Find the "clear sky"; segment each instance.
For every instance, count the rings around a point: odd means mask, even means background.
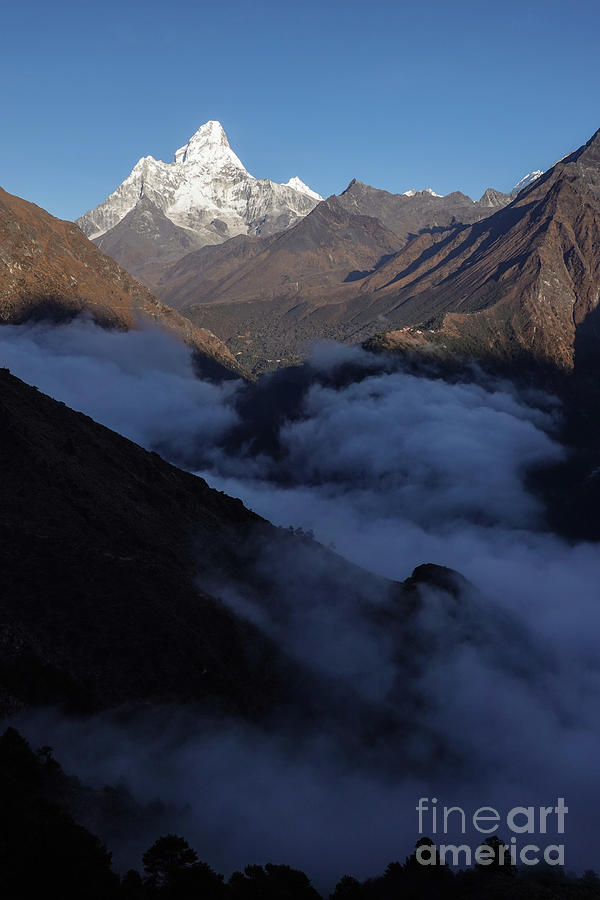
[[[71,0],[33,3],[6,3],[2,10],[0,185],[66,218],[74,218],[106,197],[144,154],[171,161],[173,152],[208,118],[222,121],[233,148],[253,175],[285,181],[296,174],[324,196],[342,190],[353,177],[394,192],[430,186],[442,194],[457,189],[478,198],[488,185],[507,190],[526,172],[547,166],[585,141],[600,127],[599,0],[453,0],[394,0],[307,0],[303,3],[270,0],[193,2],[110,0],[97,4]]]

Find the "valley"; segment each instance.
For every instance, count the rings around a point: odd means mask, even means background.
[[[8,813],[0,830],[0,854],[13,900],[39,895],[47,871],[49,891],[68,898],[221,898],[231,900],[385,900],[389,897],[597,897],[598,707],[599,462],[600,131],[550,167],[521,154],[514,188],[442,193],[432,187],[386,190],[348,176],[359,134],[335,165],[347,186],[324,197],[300,178],[321,151],[318,131],[310,154],[290,152],[289,168],[273,140],[258,167],[253,129],[238,127],[250,151],[247,169],[216,118],[204,122],[167,162],[158,157],[168,138],[166,117],[161,143],[131,167],[144,141],[113,146],[128,174],[112,192],[100,165],[93,189],[105,198],[72,222],[0,189],[0,798]],[[569,799],[569,834],[550,833],[562,854],[531,876],[522,860],[504,872],[481,865],[421,871],[420,850],[433,845],[417,826],[414,811],[439,802],[506,813]],[[510,840],[507,828],[486,849]]]

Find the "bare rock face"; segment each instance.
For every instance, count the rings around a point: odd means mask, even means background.
[[[306,341],[318,337],[343,338],[346,333],[344,320],[339,328],[340,316],[345,317],[343,301],[356,296],[364,279],[398,251],[405,243],[404,239],[387,228],[376,218],[351,214],[340,203],[336,196],[321,203],[294,227],[279,234],[263,237],[237,237],[217,247],[205,247],[189,254],[165,269],[155,283],[155,291],[195,323],[204,327],[211,321],[245,368],[271,368],[299,360]]]
[[[85,237],[75,224],[57,219],[38,207],[0,189],[0,323],[18,323],[33,317],[69,318],[86,311],[101,325],[120,328],[137,328],[143,319],[171,331],[191,346],[208,367],[226,374],[241,374],[240,368],[226,346],[209,331],[195,326],[161,301]]]
[[[172,164],[148,156],[140,159],[124,182],[99,206],[83,215],[78,222],[84,233],[139,277],[145,275],[145,262],[169,261],[207,244],[217,244],[237,235],[271,234],[291,226],[314,208],[322,198],[296,177],[284,184],[252,177],[230,146],[220,122],[210,121],[203,125],[175,155]]]
[[[529,183],[508,206],[481,222],[449,233],[415,253],[408,247],[370,278],[365,287],[379,311],[395,309],[392,318],[401,328],[386,332],[379,344],[390,349],[404,345],[406,332],[447,351],[509,359],[524,356],[569,372],[576,362],[585,366],[597,351],[598,325],[598,302],[600,295],[600,131],[584,146]]]
[[[190,254],[163,272],[157,288],[176,308],[197,301],[215,301],[221,299],[290,299],[295,301],[312,291],[318,292],[329,291],[337,285],[358,280],[399,249],[404,241],[372,217],[354,215],[347,212],[335,196],[321,203],[295,227],[277,235],[260,238],[238,238],[217,247],[208,247]]]
[[[487,217],[490,213],[490,208],[496,208],[509,204],[511,196],[489,188],[479,202],[458,191],[442,196],[430,190],[418,191],[410,191],[404,194],[395,194],[374,188],[354,179],[347,188],[338,197],[340,204],[350,213],[377,217],[386,227],[405,238],[423,231],[446,227],[460,223],[471,223]]]
[[[600,328],[600,134],[596,134],[586,145],[528,183],[514,198],[488,190],[476,206],[467,198],[455,197],[457,214],[466,220],[469,209],[476,222],[455,221],[447,207],[444,218],[434,218],[429,208],[442,212],[442,199],[426,191],[409,196],[389,195],[355,182],[342,196],[324,202],[286,234],[257,244],[225,244],[215,256],[210,248],[187,256],[166,272],[156,289],[166,301],[176,304],[191,320],[218,333],[248,366],[258,366],[265,356],[271,367],[301,358],[313,338],[326,337],[401,352],[425,352],[437,358],[463,356],[529,363],[561,372],[593,367]],[[408,223],[404,208],[417,203],[431,225],[419,228],[425,219]],[[357,210],[371,210],[371,218],[357,215]],[[341,211],[348,217],[341,227]]]
[[[278,236],[237,238],[217,247],[206,247],[189,253],[173,263],[144,269],[146,281],[165,301],[179,309],[193,321],[217,332],[248,368],[270,368],[301,359],[309,342],[320,337],[359,342],[372,336],[386,321],[370,311],[371,301],[364,289],[372,275],[405,248],[410,255],[420,246],[435,243],[443,233],[483,219],[509,203],[512,196],[489,189],[477,203],[459,191],[443,197],[429,189],[394,195],[354,180],[342,194],[328,198],[293,227]]]

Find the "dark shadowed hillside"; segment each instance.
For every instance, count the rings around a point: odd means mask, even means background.
[[[420,584],[437,584],[437,567],[426,569],[403,587],[359,569],[306,536],[277,529],[247,510],[242,503],[208,487],[206,483],[47,396],[0,370],[0,476],[3,487],[0,552],[2,575],[0,666],[2,711],[51,702],[82,711],[138,702],[199,702],[248,716],[260,716],[281,705],[304,705],[292,684],[303,684],[302,693],[313,694],[301,660],[286,660],[286,649],[275,645],[272,629],[263,632],[216,599],[222,594],[238,596],[277,620],[301,592],[353,605],[396,597],[402,617],[413,604]]]
[[[215,698],[244,712],[270,703],[278,692],[269,669],[275,651],[253,628],[238,620],[197,585],[196,547],[215,540],[219,529],[244,527],[258,520],[242,504],[208,488],[202,480],[177,469],[125,439],[43,395],[3,370],[0,374],[0,466],[3,489],[0,554],[2,559],[2,641],[0,655],[3,709],[53,702],[84,708],[104,707],[128,701]]]

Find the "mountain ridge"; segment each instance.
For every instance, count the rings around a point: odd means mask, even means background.
[[[231,148],[222,125],[212,119],[200,127],[184,145],[175,152],[173,162],[166,163],[151,156],[142,157],[122,183],[98,206],[82,215],[77,221],[84,233],[149,287],[155,289],[161,269],[203,246],[216,245],[239,235],[262,237],[293,227],[323,199],[295,175],[285,184],[254,178]],[[478,202],[457,191],[443,197],[430,188],[420,191],[410,190],[400,194],[379,191],[354,179],[338,197],[350,212],[379,217],[384,225],[405,238],[422,230],[478,220],[494,209],[509,202],[512,196],[489,188]],[[148,204],[152,205],[155,228],[148,228]],[[352,197],[359,189],[363,193],[360,198]]]
[[[405,582],[394,582],[361,569],[302,533],[276,527],[204,481],[35,389],[0,367],[0,477],[4,486],[0,525],[0,557],[4,586],[0,602],[0,712],[5,716],[27,708],[53,705],[78,715],[106,709],[147,708],[149,704],[177,703],[252,720],[267,719],[277,708],[300,715],[342,715],[352,720],[360,706],[358,695],[329,682],[277,644],[271,635],[219,599],[232,593],[271,610],[284,610],[289,580],[274,563],[286,559],[298,569],[292,587],[371,609],[364,597],[378,596],[400,627],[419,602],[421,588],[435,587],[457,599],[470,586],[459,574],[432,564],[419,566]],[[319,708],[323,691],[330,691],[342,707]],[[370,714],[376,719],[386,712],[374,706]]]
[[[339,202],[350,212],[372,216],[381,220],[384,225],[404,238],[421,231],[447,227],[459,223],[470,223],[490,215],[490,198],[494,196],[493,206],[510,203],[510,196],[489,188],[477,202],[458,190],[442,197],[429,190],[406,192],[402,194],[395,194],[375,188],[353,179],[348,186],[338,197]]]
[[[408,267],[402,265],[402,255],[363,286],[378,305],[385,295],[405,319],[405,332],[390,332],[382,338],[382,346],[400,348],[403,333],[414,332],[425,309],[435,321],[426,339],[439,346],[447,342],[447,349],[465,347],[470,341],[493,356],[506,355],[512,343],[538,361],[551,363],[568,372],[575,366],[576,344],[597,331],[592,319],[597,310],[600,278],[600,130],[581,147],[524,188],[509,206],[481,223],[469,226],[424,254]]]
[[[337,200],[351,216],[363,208],[379,215],[371,221],[385,221],[402,243],[394,253],[383,251],[372,266],[357,266],[354,279],[349,265],[345,277],[333,277],[325,287],[312,282],[303,272],[301,259],[288,269],[288,283],[272,277],[268,255],[276,253],[276,243],[253,259],[232,260],[232,271],[202,292],[202,272],[188,271],[187,287],[179,280],[169,284],[170,269],[158,290],[167,301],[172,290],[179,308],[193,321],[217,331],[248,366],[260,366],[260,358],[293,362],[301,358],[311,340],[327,337],[389,350],[471,355],[493,359],[530,358],[533,363],[568,371],[587,354],[588,363],[593,357],[598,281],[600,194],[600,139],[597,132],[586,144],[525,186],[515,197],[487,191],[472,223],[459,222],[448,207],[438,224],[412,229],[399,216],[407,204],[418,202],[431,222],[429,208],[447,201],[424,192],[411,198],[379,191],[354,181]],[[452,202],[474,211],[474,202],[459,194],[451,196]],[[322,266],[326,260],[330,235],[322,231]],[[304,229],[320,215],[320,206],[301,223]],[[289,289],[289,281],[297,285],[294,296]],[[353,251],[347,246],[347,263]],[[187,266],[183,258],[178,273]],[[202,265],[209,270],[207,256]]]
[[[208,330],[194,327],[189,321],[163,302],[87,239],[75,224],[57,219],[36,205],[8,193],[0,188],[0,322],[17,324],[32,318],[46,317],[64,319],[86,312],[100,325],[126,329],[137,328],[142,320],[170,331],[190,345],[205,368],[226,376],[243,375],[243,371],[225,345]]]
[[[208,244],[216,244],[239,234],[269,234],[289,227],[309,212],[322,198],[295,175],[287,184],[280,184],[267,179],[257,179],[249,173],[231,148],[222,125],[212,119],[200,127],[185,144],[175,152],[173,162],[167,163],[149,156],[141,158],[124,181],[98,206],[82,215],[77,222],[87,236],[100,243],[131,213],[142,199],[150,200],[174,228],[184,229],[184,235],[198,247]],[[135,244],[136,227],[130,220],[128,241]],[[154,246],[154,256],[158,259],[162,255],[159,239]]]

